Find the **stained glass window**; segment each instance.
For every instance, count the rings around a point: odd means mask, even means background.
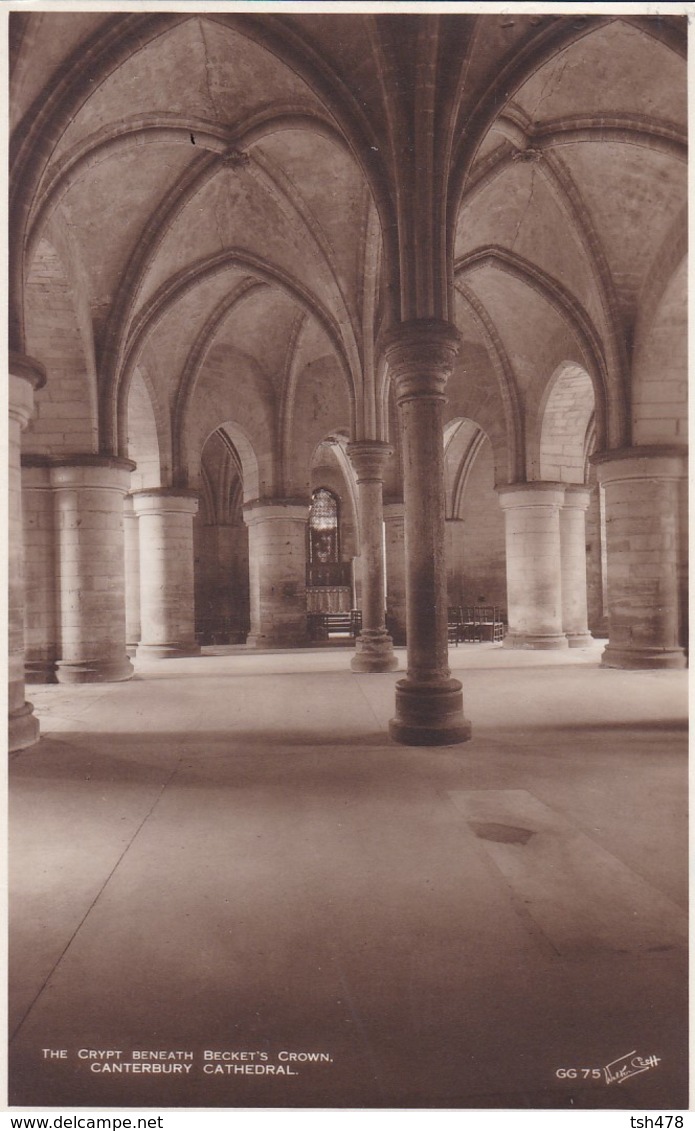
[[[326,488],[320,488],[313,492],[309,518],[309,558],[312,565],[335,563],[340,561],[338,498]]]

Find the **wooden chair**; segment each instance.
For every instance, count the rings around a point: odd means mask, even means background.
[[[461,634],[462,620],[462,611],[461,607],[448,607],[448,642],[453,643],[457,646],[462,638]]]
[[[465,642],[500,642],[504,639],[505,625],[500,608],[496,606],[480,605],[462,607],[461,639]]]

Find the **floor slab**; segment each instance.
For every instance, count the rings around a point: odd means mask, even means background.
[[[11,762],[12,982],[11,1103],[34,1105],[269,1107],[517,1107],[675,1108],[687,1105],[687,957],[683,929],[687,895],[685,673],[626,673],[599,669],[597,648],[559,660],[483,646],[459,647],[451,653],[474,724],[473,740],[456,748],[400,748],[385,737],[397,674],[354,675],[344,648],[262,654],[220,648],[198,658],[136,664],[136,679],[107,687],[32,687],[44,738]],[[606,1080],[605,1067],[631,1052],[657,1063],[618,1084]],[[143,1061],[139,1054],[168,1052],[191,1058]],[[593,1074],[573,1079],[556,1073],[574,1065]],[[105,1070],[100,1051],[125,1068]],[[46,1048],[67,1051],[66,1058],[46,1057]]]

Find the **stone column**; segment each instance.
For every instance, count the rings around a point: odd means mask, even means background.
[[[585,517],[587,554],[586,558],[587,578],[587,622],[593,639],[608,636],[607,617],[605,553],[605,509],[603,501],[604,492],[597,483],[595,467],[591,467],[590,501]]]
[[[387,502],[383,507],[385,529],[386,571],[386,609],[389,631],[396,646],[406,645],[406,592],[405,569],[405,510],[403,502]]]
[[[243,511],[249,538],[250,631],[246,644],[255,647],[290,647],[307,643],[306,570],[306,545],[309,502],[289,499],[261,499],[244,506]]]
[[[507,584],[509,630],[504,641],[504,646],[513,648],[554,649],[565,648],[569,645],[563,627],[560,512],[565,496],[565,484],[550,482],[530,482],[498,488],[500,502],[505,514]]]
[[[134,511],[138,517],[140,566],[140,639],[135,656],[144,659],[161,659],[198,655],[201,649],[195,640],[193,516],[197,513],[198,501],[195,492],[179,489],[151,488],[132,492]]]
[[[384,525],[383,520],[383,474],[386,461],[393,453],[392,447],[383,441],[365,440],[348,444],[347,452],[357,476],[359,503],[360,552],[362,568],[362,630],[356,642],[356,652],[351,662],[352,671],[377,673],[395,670],[399,663],[393,652],[393,642],[385,627]]]
[[[140,613],[140,565],[139,520],[134,508],[134,501],[131,495],[126,495],[124,502],[124,539],[125,561],[125,598],[126,620],[126,649],[129,656],[135,656],[141,634]]]
[[[53,490],[51,483],[50,461],[43,457],[28,456],[22,458],[22,484],[24,533],[25,649],[25,679],[27,683],[56,683],[56,662],[58,658],[58,634],[56,600],[57,568],[55,549],[55,524]]]
[[[664,446],[624,449],[594,457],[600,483],[605,487],[609,642],[602,656],[603,666],[633,669],[654,668],[681,668],[686,666],[683,597],[680,584],[684,540],[681,500],[687,473],[687,457],[682,448]]]
[[[591,492],[590,488],[577,484],[566,484],[564,502],[560,512],[562,615],[562,625],[570,648],[586,647],[593,640],[588,626],[586,538],[586,512],[589,504]]]
[[[58,610],[60,645],[60,658],[57,664],[57,680],[61,683],[111,682],[129,679],[133,671],[125,646],[125,576],[123,500],[130,483],[131,461],[106,456],[87,455],[56,461],[51,467],[51,483],[53,488],[58,565]]]
[[[33,713],[33,705],[25,700],[24,647],[24,617],[25,611],[23,522],[21,466],[21,433],[30,420],[34,405],[34,391],[45,383],[45,373],[38,363],[29,358],[11,353],[9,359],[8,422],[8,559],[8,748],[11,753],[32,745],[39,739],[39,724]]]
[[[410,745],[452,745],[470,739],[471,725],[464,716],[461,683],[451,677],[448,665],[443,420],[444,392],[458,350],[458,332],[450,324],[433,320],[419,320],[402,324],[389,336],[384,351],[395,390],[402,437],[404,481],[407,609],[408,672],[396,685],[396,715],[390,724],[390,734],[396,741]]]

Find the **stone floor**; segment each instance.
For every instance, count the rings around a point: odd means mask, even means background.
[[[353,675],[344,648],[249,654],[240,648],[210,648],[201,658],[138,663],[133,681],[112,685],[30,687],[44,738],[11,761],[11,992],[10,1101],[12,1105],[253,1107],[682,1108],[687,1105],[686,909],[687,863],[686,673],[602,670],[597,645],[568,653],[510,652],[497,645],[462,645],[449,653],[474,730],[470,743],[447,749],[397,747],[386,739],[397,674]],[[142,1052],[176,1054],[143,1061]]]

